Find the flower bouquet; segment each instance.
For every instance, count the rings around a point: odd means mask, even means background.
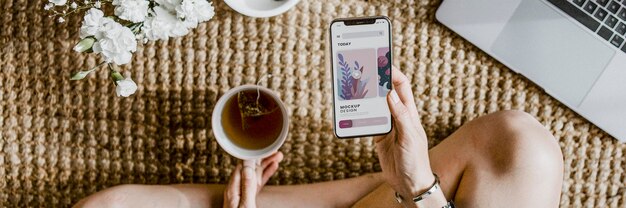
[[[108,66],[112,80],[116,86],[116,92],[118,96],[128,97],[137,90],[137,85],[130,77],[124,78],[115,66],[126,64],[131,61],[132,53],[136,51],[138,42],[144,43],[148,41],[165,40],[186,35],[200,23],[207,21],[214,16],[214,8],[209,0],[68,0],[50,0],[43,9],[50,11],[52,15],[60,23],[64,22],[67,16],[77,13],[85,14],[79,32],[80,40],[73,49],[77,52],[101,54],[104,61],[93,68],[75,73],[70,80],[81,80],[89,74],[104,65]]]

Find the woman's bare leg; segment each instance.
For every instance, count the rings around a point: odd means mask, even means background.
[[[148,208],[163,207],[171,208],[180,207],[222,207],[225,185],[189,184],[180,184],[178,185],[121,185],[107,189],[92,195],[80,201],[75,207],[95,208],[100,207],[128,207],[139,208],[144,207]],[[270,207],[274,208],[289,207],[310,208],[329,207],[349,207],[381,185],[383,181],[381,174],[377,173],[349,179],[311,184],[283,186],[265,186],[258,197],[258,207]]]
[[[551,134],[532,117],[519,111],[504,111],[482,117],[468,123],[438,145],[429,151],[432,170],[440,176],[442,189],[448,199],[453,199],[459,207],[558,207],[562,180],[563,168],[561,151],[556,141]],[[354,205],[358,207],[394,207],[398,206],[393,196],[393,190],[384,183],[379,173],[350,179],[313,184],[286,186],[268,186],[263,189],[259,197],[259,207],[348,207]],[[149,208],[156,204],[165,207],[221,207],[224,185],[182,185],[160,186],[124,185],[101,191],[80,203],[107,205],[114,203],[118,205],[144,205]],[[128,193],[134,193],[133,197],[129,197]]]
[[[561,151],[554,137],[530,115],[517,111],[503,111],[479,118],[465,125],[435,147],[429,150],[432,170],[440,176],[442,189],[447,199],[454,199],[455,203],[460,207],[558,207],[563,177],[563,161]],[[357,207],[389,207],[397,204],[393,195],[393,191],[388,185],[383,185],[359,202]]]

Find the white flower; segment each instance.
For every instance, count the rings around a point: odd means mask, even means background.
[[[142,30],[146,38],[150,40],[168,40],[169,37],[180,37],[186,35],[189,31],[183,22],[176,17],[177,16],[162,6],[158,6],[153,8],[153,12],[151,12],[151,16],[147,18],[143,25]]]
[[[178,37],[183,36],[189,33],[189,29],[197,27],[198,23],[206,21],[210,19],[214,16],[214,9],[210,2],[206,0],[155,0],[158,4],[158,6],[154,7],[144,22],[142,29],[147,40],[167,40],[171,37]]]
[[[58,6],[61,6],[66,4],[67,0],[50,0],[48,1]]]
[[[75,9],[79,6],[75,3],[77,2],[72,2],[70,5],[71,8]]]
[[[108,63],[112,62],[118,65],[126,64],[131,61],[132,52],[136,51],[137,44],[134,33],[127,27],[125,27],[112,19],[104,17],[104,13],[98,9],[92,8],[87,13],[84,18],[83,24],[80,30],[80,36],[82,40],[90,36],[94,36],[96,40],[92,47],[93,52],[102,54]]]
[[[109,18],[103,18],[103,24],[98,29],[95,35],[94,35],[97,41],[93,46],[93,51],[96,53],[102,53],[106,61],[110,63],[112,62],[118,65],[126,64],[131,61],[132,52],[136,51],[137,43],[134,33],[127,27],[125,27]]]
[[[63,17],[59,17],[58,20],[59,23],[61,23],[65,22],[65,19]]]
[[[177,17],[184,20],[186,26],[192,28],[196,28],[198,23],[206,21],[210,19],[214,16],[214,9],[212,5],[206,0],[183,0],[181,4],[176,7]]]
[[[99,9],[100,7],[101,9],[101,2],[100,1],[96,1],[94,5],[95,7]]]
[[[137,89],[137,85],[132,79],[128,78],[127,78],[123,80],[116,81],[117,86],[116,88],[116,92],[117,96],[127,97],[135,93]]]
[[[122,19],[130,21],[134,23],[143,22],[148,15],[149,3],[147,0],[113,0],[112,4],[116,6],[115,9],[115,15]]]
[[[44,6],[44,10],[50,10],[53,6],[54,8],[54,4],[53,3],[49,3]]]
[[[84,20],[82,25],[80,29],[80,38],[82,39],[89,36],[94,36],[103,23],[103,19],[104,20],[109,18],[104,18],[104,14],[101,10],[93,8],[89,10],[88,11],[84,17]]]

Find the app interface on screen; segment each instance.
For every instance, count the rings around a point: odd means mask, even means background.
[[[387,94],[391,88],[391,55],[390,51],[389,22],[384,19],[377,19],[374,24],[356,25],[346,25],[342,22],[336,22],[331,25],[334,82],[335,122],[335,129],[338,137],[345,137],[386,133],[391,130],[391,119],[386,99]]]

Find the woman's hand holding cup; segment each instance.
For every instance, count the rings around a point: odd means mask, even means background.
[[[283,154],[281,152],[277,152],[262,160],[259,165],[255,160],[245,160],[237,165],[230,178],[225,191],[224,192],[224,208],[257,208],[256,200],[258,194],[269,179],[277,170],[283,158]]]

